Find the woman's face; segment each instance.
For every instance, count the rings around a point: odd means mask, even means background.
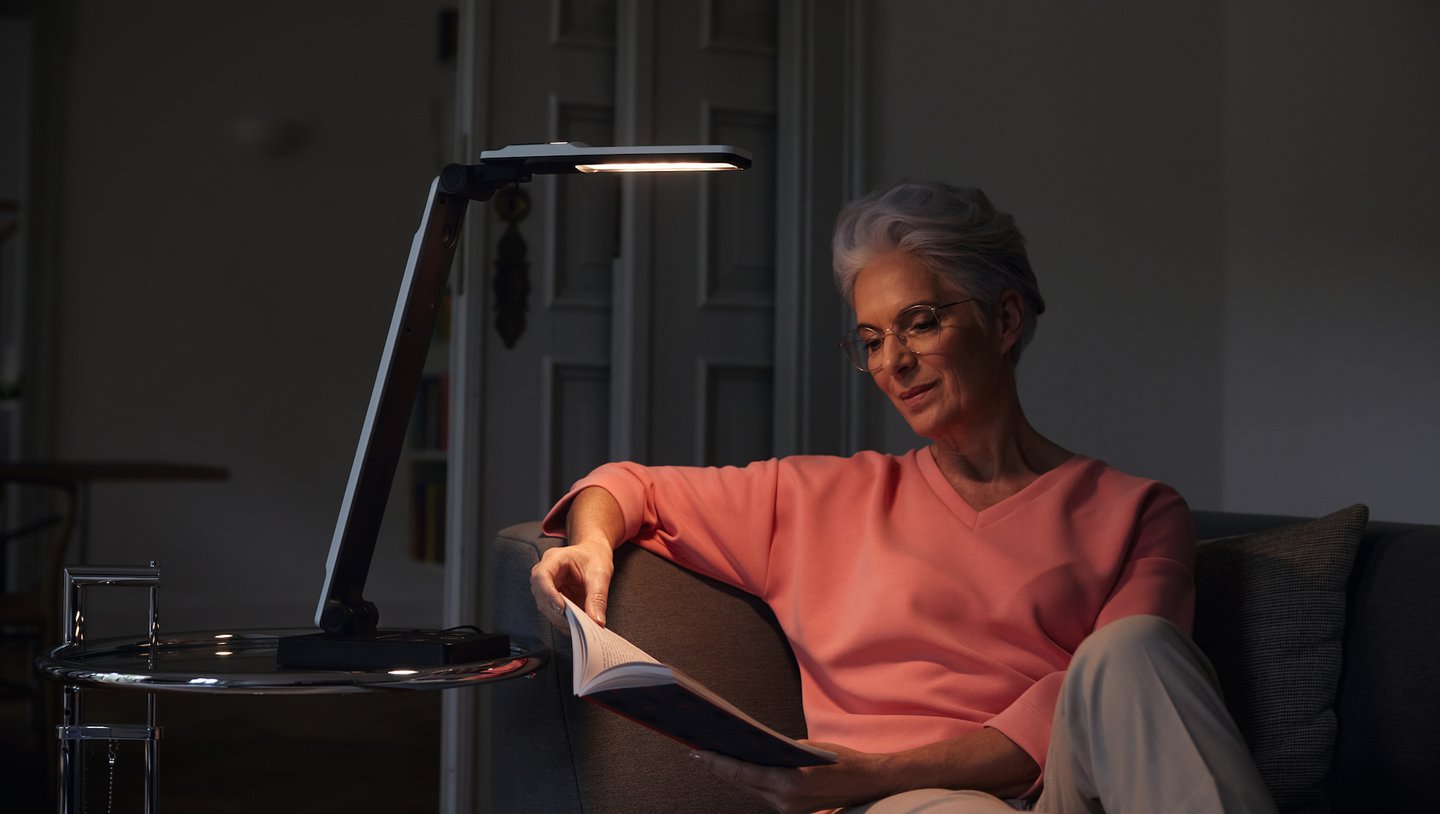
[[[978,303],[966,303],[939,310],[940,330],[929,350],[917,354],[907,349],[893,336],[886,336],[878,357],[879,365],[870,373],[916,434],[934,441],[949,436],[961,436],[985,426],[987,419],[1010,407],[1007,388],[1013,389],[1012,369],[1006,355],[1014,340],[989,323]],[[943,305],[971,296],[931,275],[913,256],[896,251],[878,257],[859,271],[852,293],[858,324],[883,330],[891,328],[900,312],[916,304]],[[1010,311],[1004,300],[991,310],[1002,317]]]

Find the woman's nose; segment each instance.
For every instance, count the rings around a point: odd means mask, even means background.
[[[890,332],[885,338],[882,354],[883,365],[891,371],[898,372],[907,369],[916,363],[915,355],[909,350],[898,334]]]

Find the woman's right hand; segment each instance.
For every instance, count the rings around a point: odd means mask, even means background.
[[[567,529],[568,545],[547,550],[532,570],[530,580],[532,594],[539,610],[551,624],[564,631],[569,631],[563,599],[568,597],[601,626],[605,626],[609,587],[613,573],[613,549],[623,541],[624,519],[619,505],[611,494],[602,488],[591,486],[574,495],[567,511]]]
[[[548,549],[532,569],[530,579],[531,591],[540,612],[555,627],[568,632],[569,628],[563,598],[569,598],[599,624],[604,626],[609,587],[613,571],[613,549],[605,542],[582,542]]]

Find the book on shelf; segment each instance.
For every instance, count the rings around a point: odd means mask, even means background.
[[[410,429],[410,443],[413,449],[425,451],[445,451],[448,447],[450,379],[449,374],[431,374],[423,377],[417,393],[415,406],[412,411]]]
[[[760,765],[794,767],[829,764],[838,761],[836,753],[796,741],[760,723],[711,690],[675,668],[661,663],[617,633],[600,626],[567,598],[566,607],[574,654],[574,690],[576,695],[698,750],[715,752]]]
[[[436,471],[432,468],[420,468],[415,471],[411,485],[409,541],[408,548],[411,558],[425,562],[443,563],[445,538],[445,503],[446,481],[443,469]]]

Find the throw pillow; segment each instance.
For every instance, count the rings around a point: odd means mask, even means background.
[[[1194,640],[1210,658],[1220,678],[1224,698],[1281,813],[1330,811],[1325,785],[1334,747],[1337,719],[1333,710],[1340,671],[1348,577],[1368,518],[1368,508],[1359,504],[1312,521],[1199,544],[1197,555],[1197,595]]]

